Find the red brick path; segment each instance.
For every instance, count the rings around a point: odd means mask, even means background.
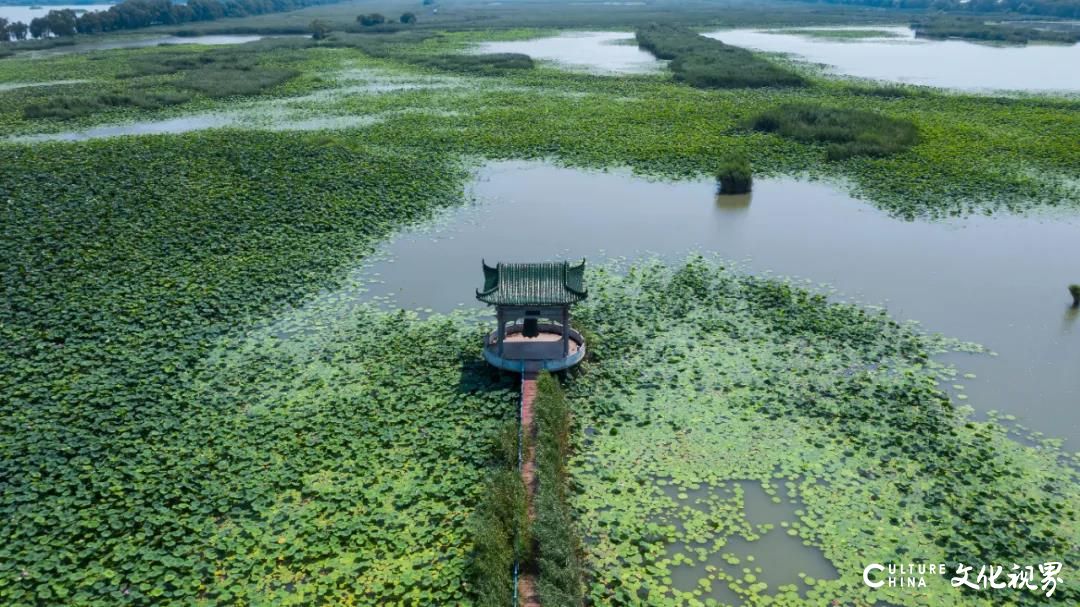
[[[537,485],[535,466],[535,446],[534,403],[537,392],[536,373],[526,372],[522,379],[520,421],[522,428],[522,435],[527,438],[527,448],[524,453],[521,468],[522,481],[525,485],[529,519],[535,518],[535,510],[534,499],[536,493]],[[518,583],[519,604],[525,607],[540,607],[539,597],[536,588],[536,577],[534,572],[525,572],[520,575]]]

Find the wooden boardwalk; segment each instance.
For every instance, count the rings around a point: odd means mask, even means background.
[[[523,437],[527,437],[527,448],[523,454],[521,469],[522,479],[526,489],[527,508],[530,521],[535,519],[535,498],[537,486],[535,459],[535,440],[534,403],[537,392],[537,372],[527,370],[522,376],[520,420]],[[518,581],[519,606],[528,607],[540,607],[536,581],[536,571],[522,571]]]

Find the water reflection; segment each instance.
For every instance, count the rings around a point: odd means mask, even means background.
[[[537,60],[552,61],[568,67],[600,72],[627,73],[643,73],[658,70],[664,65],[651,54],[638,48],[634,41],[633,32],[567,32],[557,36],[516,41],[488,42],[478,45],[476,51],[480,53],[524,53]]]
[[[716,209],[734,214],[739,214],[749,210],[752,198],[752,193],[738,194],[727,194],[717,193],[714,197]]]

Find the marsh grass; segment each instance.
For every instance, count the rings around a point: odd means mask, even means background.
[[[447,71],[468,73],[475,75],[499,75],[509,71],[516,71],[533,69],[535,65],[531,57],[520,53],[494,53],[490,54],[467,55],[448,54],[422,58],[415,61],[416,64]]]
[[[492,473],[485,485],[484,494],[474,514],[470,528],[475,552],[469,568],[469,576],[476,598],[476,605],[484,607],[502,607],[512,603],[513,591],[513,570],[516,558],[520,554],[524,554],[524,547],[528,541],[528,521],[524,486],[516,469],[503,467]]]
[[[720,194],[742,194],[752,191],[752,170],[749,162],[744,156],[732,156],[723,159],[717,172],[718,189]]]
[[[573,513],[567,498],[567,481],[566,460],[570,453],[571,412],[565,395],[557,379],[544,371],[538,379],[535,405],[537,418],[536,460],[539,483],[536,499],[536,519],[533,524],[533,534],[537,547],[538,589],[542,605],[550,607],[581,607],[584,595],[580,541],[576,534]]]
[[[211,66],[194,70],[186,71],[181,79],[175,81],[178,87],[199,92],[213,98],[248,95],[255,95],[298,76],[300,71],[280,68],[256,67],[245,69],[239,69]]]
[[[840,160],[856,156],[881,157],[904,151],[918,142],[918,131],[913,122],[889,117],[873,111],[834,107],[827,107],[805,103],[783,105],[763,112],[748,122],[751,128],[758,131],[774,133],[803,142],[827,144],[827,159]]]
[[[180,91],[136,92],[98,94],[87,97],[75,97],[60,95],[39,102],[26,105],[23,109],[24,117],[28,119],[56,119],[65,120],[94,114],[112,109],[129,108],[148,110],[160,109],[169,106],[181,104],[191,100],[192,94]]]
[[[673,25],[651,25],[637,29],[636,36],[639,46],[658,58],[671,60],[670,67],[676,79],[699,88],[788,87],[805,85],[807,81],[799,75],[758,56],[743,48],[727,45],[720,41],[704,37],[687,28]]]
[[[959,38],[963,39],[1014,44],[1025,44],[1032,41],[1052,42],[1071,44],[1080,41],[1080,31],[1027,27],[1020,24],[1005,24],[987,23],[985,19],[955,16],[937,15],[918,19],[912,24],[916,37],[935,39]]]
[[[525,489],[517,468],[518,460],[520,427],[517,422],[508,422],[502,426],[493,443],[493,464],[480,501],[472,519],[470,527],[475,552],[469,566],[469,578],[479,607],[501,607],[511,603],[513,594],[513,568],[517,558],[527,558],[531,542]]]

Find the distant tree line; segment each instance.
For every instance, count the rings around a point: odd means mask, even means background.
[[[73,9],[54,10],[25,24],[21,22],[10,23],[4,19],[0,19],[0,41],[13,39],[24,40],[28,37],[36,38],[73,36],[77,33],[89,34],[134,29],[157,25],[175,25],[192,22],[209,21],[229,17],[240,17],[293,10],[313,6],[333,3],[340,0],[190,0],[185,4],[175,4],[170,0],[126,0],[103,11],[92,11],[77,13]]]
[[[935,15],[931,17],[917,19],[911,24],[916,36],[937,39],[956,38],[1024,44],[1030,41],[1042,41],[1068,43],[1080,42],[1080,30],[1062,31],[1043,28],[1023,27],[1024,21],[1016,21],[1005,24],[987,23],[983,18],[949,15]]]
[[[824,3],[868,6],[884,8],[913,9],[972,13],[1009,12],[1022,14],[1075,19],[1080,18],[1080,0],[810,0]]]
[[[379,13],[372,13],[370,14],[362,14],[356,17],[356,22],[366,27],[377,26],[387,23],[386,17]],[[405,12],[399,17],[398,21],[403,24],[411,24],[416,23],[417,19],[415,14],[411,12]]]

